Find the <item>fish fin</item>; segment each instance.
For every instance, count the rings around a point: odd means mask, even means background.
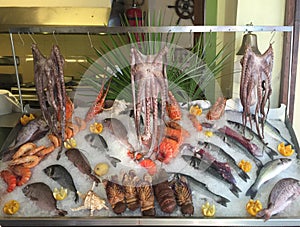
[[[271,212],[267,209],[264,209],[260,211],[256,214],[256,217],[263,217],[264,218],[264,222],[265,221],[269,220],[271,216]]]
[[[254,199],[258,191],[257,190],[254,186],[254,184],[252,185],[251,186],[248,190],[247,189],[246,196],[250,196],[252,200],[253,199]]]
[[[274,160],[274,156],[277,156],[278,154],[278,153],[269,147],[266,147],[265,151],[270,158],[270,159]]]
[[[67,211],[61,209],[57,209],[58,215],[60,216],[64,216],[68,214]]]
[[[239,197],[239,192],[241,192],[241,191],[235,184],[231,184],[230,190],[238,199]]]
[[[221,196],[220,195],[218,200],[216,200],[216,202],[225,207],[227,207],[227,203],[231,201],[226,198]]]

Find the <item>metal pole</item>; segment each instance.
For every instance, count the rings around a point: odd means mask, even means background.
[[[10,35],[11,46],[14,62],[15,71],[16,75],[18,90],[19,93],[20,105],[22,113],[24,113],[22,97],[20,84],[19,75],[18,69],[16,56],[15,51],[14,43],[13,41],[13,37],[12,33],[9,33]]]

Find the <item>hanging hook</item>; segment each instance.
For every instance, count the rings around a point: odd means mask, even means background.
[[[25,45],[24,41],[20,34],[20,32],[18,32],[18,35],[21,41],[23,46]]]
[[[275,28],[272,32],[271,30],[271,37],[269,43],[269,44],[273,44],[275,41],[272,42],[273,39],[275,35]]]
[[[87,33],[90,44],[91,48],[93,48],[94,47],[92,41],[91,36],[90,38],[90,33],[88,31]]]
[[[53,35],[56,45],[58,45],[58,43],[57,39],[55,35],[55,29],[53,32]]]
[[[30,37],[34,44],[38,44],[37,43],[29,32],[28,33],[29,37]],[[32,32],[32,34],[33,34],[33,33]]]

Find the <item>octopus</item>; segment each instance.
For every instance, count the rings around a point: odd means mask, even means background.
[[[271,83],[271,79],[273,64],[274,55],[271,43],[269,47],[264,54],[260,55],[255,54],[252,50],[250,46],[247,47],[243,56],[240,63],[241,63],[242,68],[240,86],[240,100],[243,108],[242,121],[244,126],[246,126],[249,117],[250,126],[252,128],[250,107],[255,105],[255,109],[254,113],[256,129],[261,139],[265,138],[264,137],[264,123],[267,117],[270,106],[270,98],[272,91]]]
[[[164,62],[168,50],[166,46],[156,55],[144,55],[134,48],[131,48],[131,78],[133,102],[136,133],[140,144],[147,144],[150,146],[149,151],[150,152],[157,146],[158,124],[158,116],[159,96],[161,100],[161,110],[160,119],[164,119],[169,94],[166,70]],[[145,110],[145,124],[143,134],[140,131],[140,119],[142,110]],[[137,92],[136,89],[136,83],[137,85]],[[151,117],[151,111],[152,113],[152,120]],[[151,125],[151,119],[152,121],[152,128]]]
[[[70,102],[67,97],[65,88],[63,67],[64,63],[64,59],[60,52],[58,45],[53,45],[50,57],[47,58],[41,53],[36,44],[32,44],[32,48],[34,67],[34,80],[38,99],[41,110],[42,115],[50,128],[53,134],[59,138],[65,138],[66,114],[66,102]],[[57,158],[58,160],[60,156],[60,151]]]

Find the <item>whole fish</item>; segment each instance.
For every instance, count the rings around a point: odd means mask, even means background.
[[[218,156],[220,156],[225,159],[228,164],[229,162],[230,167],[234,169],[240,177],[242,179],[243,179],[246,183],[248,179],[250,179],[249,175],[240,168],[234,158],[224,150],[220,147],[215,144],[206,141],[204,142],[200,141],[199,140],[198,145],[202,145],[206,148],[210,150],[213,150],[218,152]]]
[[[26,197],[28,197],[32,200],[42,209],[49,211],[56,211],[57,214],[61,216],[65,216],[67,213],[67,211],[60,209],[57,208],[57,200],[53,197],[53,193],[49,186],[46,184],[42,182],[37,182],[35,183],[29,184],[22,189],[22,191]]]
[[[132,145],[133,144],[130,144],[128,137],[128,132],[126,128],[121,121],[115,118],[106,118],[101,122],[104,128],[105,126],[110,132],[112,134],[121,142],[125,145],[126,145],[128,149],[133,151],[135,150]]]
[[[267,162],[260,170],[258,176],[255,181],[246,192],[246,196],[250,196],[252,200],[256,195],[260,187],[268,181],[278,175],[283,171],[287,169],[292,163],[292,160],[288,158],[280,158]]]
[[[195,189],[195,193],[199,193],[207,198],[213,199],[215,202],[220,204],[223,206],[227,207],[227,203],[231,201],[224,197],[223,197],[220,195],[213,193],[215,192],[210,191],[206,184],[203,183],[189,175],[181,173],[175,172],[166,172],[171,176],[169,177],[173,178],[177,176],[183,176],[188,179],[188,181],[191,187]]]
[[[266,222],[272,216],[279,213],[288,207],[300,194],[300,181],[296,179],[292,178],[283,178],[276,183],[272,189],[268,200],[268,207],[264,209],[257,213],[256,217],[264,217]]]
[[[105,156],[111,163],[115,168],[117,164],[117,163],[121,162],[121,160],[117,158],[113,157],[109,155],[108,156],[109,149],[107,143],[103,137],[103,136],[94,133],[90,133],[85,136],[85,140],[90,144],[90,146],[98,150],[104,151],[105,152]]]
[[[217,131],[215,131],[214,134],[221,138],[227,145],[233,149],[238,150],[236,151],[241,151],[255,163],[259,170],[263,165],[263,164],[261,160],[260,160],[251,153],[243,146],[234,139],[221,132]]]
[[[44,170],[43,168],[43,170],[46,175],[52,179],[57,182],[63,187],[69,189],[75,193],[75,202],[77,202],[79,201],[79,197],[77,193],[77,189],[76,188],[72,177],[65,167],[64,167],[60,165],[57,164],[46,167]]]
[[[49,128],[46,122],[42,117],[39,117],[31,121],[26,125],[21,128],[17,133],[14,145],[8,148],[8,150],[4,152],[3,157],[3,161],[7,161],[10,160],[13,155],[20,146],[28,142],[31,142],[42,138],[46,135],[49,130]]]
[[[245,130],[245,134],[253,136],[256,140],[256,141],[260,141],[261,143],[260,147],[263,147],[263,151],[265,151],[270,158],[273,159],[275,158],[273,157],[278,155],[278,153],[273,148],[269,147],[267,143],[264,142],[256,132],[255,132],[249,127],[248,126],[244,127],[241,123],[229,120],[227,120],[228,124],[236,128],[242,133],[243,130]]]
[[[71,148],[73,149],[68,149],[65,153],[68,158],[82,173],[87,175],[94,181],[98,184],[100,181],[96,176],[92,174],[92,169],[87,158],[86,157],[80,150],[76,148]]]
[[[230,191],[237,197],[239,197],[239,192],[241,192],[241,190],[237,187],[235,183],[234,183],[228,178],[224,177],[221,173],[223,171],[217,171],[219,170],[215,169],[219,167],[215,166],[213,161],[212,161],[208,163],[205,160],[195,156],[187,155],[182,155],[182,157],[185,161],[189,163],[189,165],[196,169],[204,172],[204,171],[208,173],[212,176],[219,180],[223,183],[227,185],[228,185]]]

